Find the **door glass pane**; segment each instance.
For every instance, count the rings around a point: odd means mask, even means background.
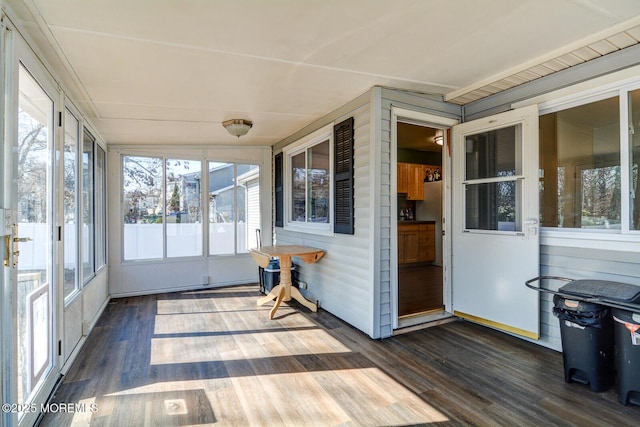
[[[325,141],[310,148],[308,152],[309,157],[308,161],[309,165],[309,182],[308,187],[310,191],[309,204],[309,215],[308,222],[328,223],[330,218],[329,206],[330,194],[330,170],[329,147],[329,141]]]
[[[78,288],[77,273],[77,260],[78,256],[77,247],[77,180],[78,166],[77,162],[79,145],[79,121],[66,109],[65,114],[64,163],[63,177],[64,183],[64,294],[65,299],[70,295]]]
[[[522,124],[515,125],[465,136],[465,209],[465,230],[521,231],[520,208],[519,204],[521,191],[521,186],[516,178],[522,174],[522,155],[521,138]],[[472,182],[475,180],[484,180],[481,182]]]
[[[517,125],[466,136],[465,141],[466,156],[465,157],[465,180],[492,178],[508,176],[521,175],[521,170],[519,158],[520,149],[519,145],[521,130],[520,132],[521,124]]]
[[[521,231],[521,224],[517,219],[519,215],[517,202],[520,189],[519,181],[508,181],[504,182],[499,182],[470,185],[466,185],[465,216],[466,229],[509,231]]]
[[[17,279],[15,287],[17,294],[17,308],[18,396],[17,401],[23,403],[28,401],[32,392],[51,365],[52,306],[50,289],[52,277],[51,266],[51,171],[51,157],[53,118],[53,102],[22,65],[19,72],[19,99],[17,157],[18,161],[15,182],[17,197],[17,212],[15,237],[28,238],[32,240],[15,244],[13,250],[19,250],[19,255],[15,256]]]
[[[82,218],[83,222],[82,233],[83,272],[83,278],[85,282],[92,277],[95,271],[94,266],[94,197],[95,193],[94,182],[94,144],[95,140],[91,134],[85,129],[84,133],[83,148],[83,179]]]
[[[122,170],[123,187],[124,251],[124,260],[132,260],[162,258],[164,245],[163,236],[163,226],[162,222],[164,210],[162,170],[162,158],[146,157],[124,156]]]
[[[166,166],[166,231],[167,257],[202,256],[202,225],[201,202],[201,162],[181,159],[166,159]]]
[[[636,90],[629,93],[629,141],[630,165],[630,230],[640,230],[640,186],[638,182],[638,178],[640,161],[640,90]]]

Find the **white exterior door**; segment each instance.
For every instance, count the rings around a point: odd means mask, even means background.
[[[452,167],[453,174],[452,191],[453,218],[452,229],[452,282],[454,315],[537,340],[539,334],[539,295],[525,286],[525,281],[539,275],[539,247],[538,224],[539,211],[538,180],[538,106],[532,106],[453,126]]]
[[[15,403],[24,408],[2,414],[2,421],[8,425],[33,425],[38,417],[37,411],[28,410],[46,401],[58,378],[58,361],[55,350],[58,304],[54,258],[57,242],[54,238],[54,197],[55,192],[53,168],[55,159],[56,103],[60,96],[55,84],[20,38],[11,38],[14,56],[8,59],[5,77],[7,81],[5,120],[6,126],[2,149],[3,153],[2,162],[4,191],[1,195],[4,215],[1,231],[4,235],[2,335],[4,354],[7,358],[2,368],[4,402]]]

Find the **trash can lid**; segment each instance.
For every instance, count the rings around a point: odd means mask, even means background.
[[[621,309],[617,309],[613,308],[613,317],[615,321],[624,324],[633,324],[640,327],[640,314]]]
[[[637,299],[640,303],[640,286],[633,285],[619,282],[600,280],[587,280],[575,280],[568,283],[559,289],[560,292],[579,296],[601,297],[611,300],[622,302],[635,302]]]

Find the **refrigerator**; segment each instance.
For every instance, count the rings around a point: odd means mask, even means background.
[[[434,265],[442,266],[442,181],[424,182],[424,200],[416,203],[416,220],[425,221],[435,221],[435,260]]]

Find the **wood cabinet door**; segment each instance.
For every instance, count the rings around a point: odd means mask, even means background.
[[[404,232],[404,253],[405,263],[414,263],[419,261],[420,252],[419,249],[419,234],[418,230],[412,230]]]
[[[431,262],[435,261],[435,224],[421,224],[419,227],[419,246],[420,262]]]
[[[406,163],[397,163],[397,193],[408,193],[409,181],[409,174],[410,164]]]
[[[419,261],[420,252],[419,235],[419,229],[417,225],[410,225],[406,224],[398,228],[398,260],[399,264],[414,263]]]
[[[408,184],[407,199],[412,200],[424,200],[424,189],[423,185],[424,175],[424,165],[416,164],[409,164],[409,175]]]

